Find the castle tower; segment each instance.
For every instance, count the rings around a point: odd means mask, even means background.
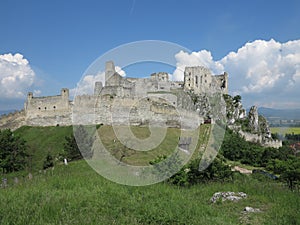
[[[228,94],[228,73],[226,72],[224,72],[224,80],[222,84],[223,91],[224,93]]]
[[[102,82],[98,81],[100,82],[95,82],[94,93],[95,96],[99,96],[103,87]]]
[[[196,66],[194,67],[186,67],[184,73],[184,89],[187,90],[194,90],[194,92],[198,94],[200,93],[204,93],[208,91],[210,91],[210,89],[212,81],[212,76],[210,70],[202,66]]]
[[[28,92],[27,96],[27,100],[24,104],[24,108],[27,113],[27,111],[30,105],[30,103],[33,97],[33,93],[32,92]]]
[[[62,88],[61,91],[61,95],[63,103],[64,101],[65,107],[67,107],[68,109],[69,105],[69,89],[65,88]]]
[[[106,62],[105,73],[105,84],[106,86],[106,81],[114,74],[116,73],[115,68],[113,61],[108,61]]]
[[[65,88],[62,88],[61,91],[61,95],[63,99],[68,99],[69,101],[69,89]]]
[[[27,99],[28,102],[30,102],[30,101],[33,97],[33,93],[32,92],[28,92]]]

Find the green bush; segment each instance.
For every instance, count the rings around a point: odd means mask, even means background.
[[[181,170],[170,178],[169,178],[168,182],[177,185],[181,186],[194,185],[200,183],[205,183],[213,181],[220,181],[222,182],[229,181],[233,180],[233,172],[232,172],[230,167],[224,163],[224,159],[220,156],[217,156],[214,160],[207,168],[203,170],[199,170],[200,160],[201,159],[196,159],[192,161],[181,169]]]
[[[48,153],[45,160],[44,161],[43,165],[43,169],[46,169],[54,166],[54,162],[53,158],[49,152]]]

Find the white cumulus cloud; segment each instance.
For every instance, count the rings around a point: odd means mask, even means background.
[[[0,93],[1,99],[19,99],[25,97],[29,88],[34,84],[35,78],[35,74],[30,65],[27,59],[25,59],[22,55],[18,53],[14,54],[14,55],[10,53],[6,54],[0,55]]]
[[[197,52],[188,53],[182,52],[177,53],[175,57],[177,61],[177,67],[173,74],[176,80],[183,80],[183,72],[185,66],[194,66],[201,65],[210,68],[215,75],[226,71],[229,75],[229,91],[233,94],[241,94],[249,105],[253,103],[262,106],[267,106],[269,105],[281,107],[300,107],[300,102],[297,97],[300,95],[300,40],[290,41],[285,43],[281,43],[272,39],[268,41],[264,40],[258,40],[247,43],[235,52],[231,52],[220,60],[216,61],[213,58],[211,52],[204,50]]]

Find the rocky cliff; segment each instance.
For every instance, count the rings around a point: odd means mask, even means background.
[[[273,140],[271,134],[267,120],[263,116],[258,114],[257,108],[256,106],[252,106],[249,111],[247,115],[245,110],[242,105],[241,100],[241,96],[237,95],[238,96],[233,97],[229,95],[224,95],[224,99],[226,102],[226,108],[228,123],[229,128],[235,131],[246,139],[244,140],[258,143],[262,145],[262,146],[278,148],[282,146],[282,142],[279,140]]]

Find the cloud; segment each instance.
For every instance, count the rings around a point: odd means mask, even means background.
[[[202,50],[198,52],[192,52],[191,54],[181,51],[175,55],[176,63],[176,68],[173,74],[173,79],[176,80],[183,80],[184,72],[184,70],[186,66],[190,66],[201,65],[211,69],[213,72],[218,73],[224,69],[222,65],[219,61],[214,61],[211,52],[210,52],[206,50]]]
[[[35,74],[29,64],[28,60],[26,59],[22,55],[18,53],[14,54],[9,53],[7,54],[0,55],[0,95],[2,100],[7,99],[20,99],[25,97],[28,91],[33,85],[35,81]],[[36,92],[40,92],[37,89]]]
[[[247,43],[235,52],[231,52],[220,60],[216,61],[213,58],[211,52],[204,50],[197,52],[188,53],[182,52],[177,53],[175,57],[177,61],[177,67],[173,74],[176,80],[182,80],[183,76],[184,66],[190,66],[201,65],[210,68],[215,75],[226,71],[229,75],[229,89],[232,94],[241,94],[245,98],[248,104],[269,105],[281,107],[300,107],[300,103],[297,98],[300,94],[300,40],[290,41],[285,43],[281,43],[272,39],[268,41],[258,40]]]
[[[85,75],[80,82],[77,83],[77,87],[72,89],[70,89],[70,95],[74,97],[75,95],[92,94],[94,93],[94,90],[95,82],[102,82],[103,86],[105,83],[105,72],[101,71],[95,75]],[[124,70],[122,70],[122,68],[118,66],[115,66],[115,69],[117,73],[124,77],[126,74]]]

